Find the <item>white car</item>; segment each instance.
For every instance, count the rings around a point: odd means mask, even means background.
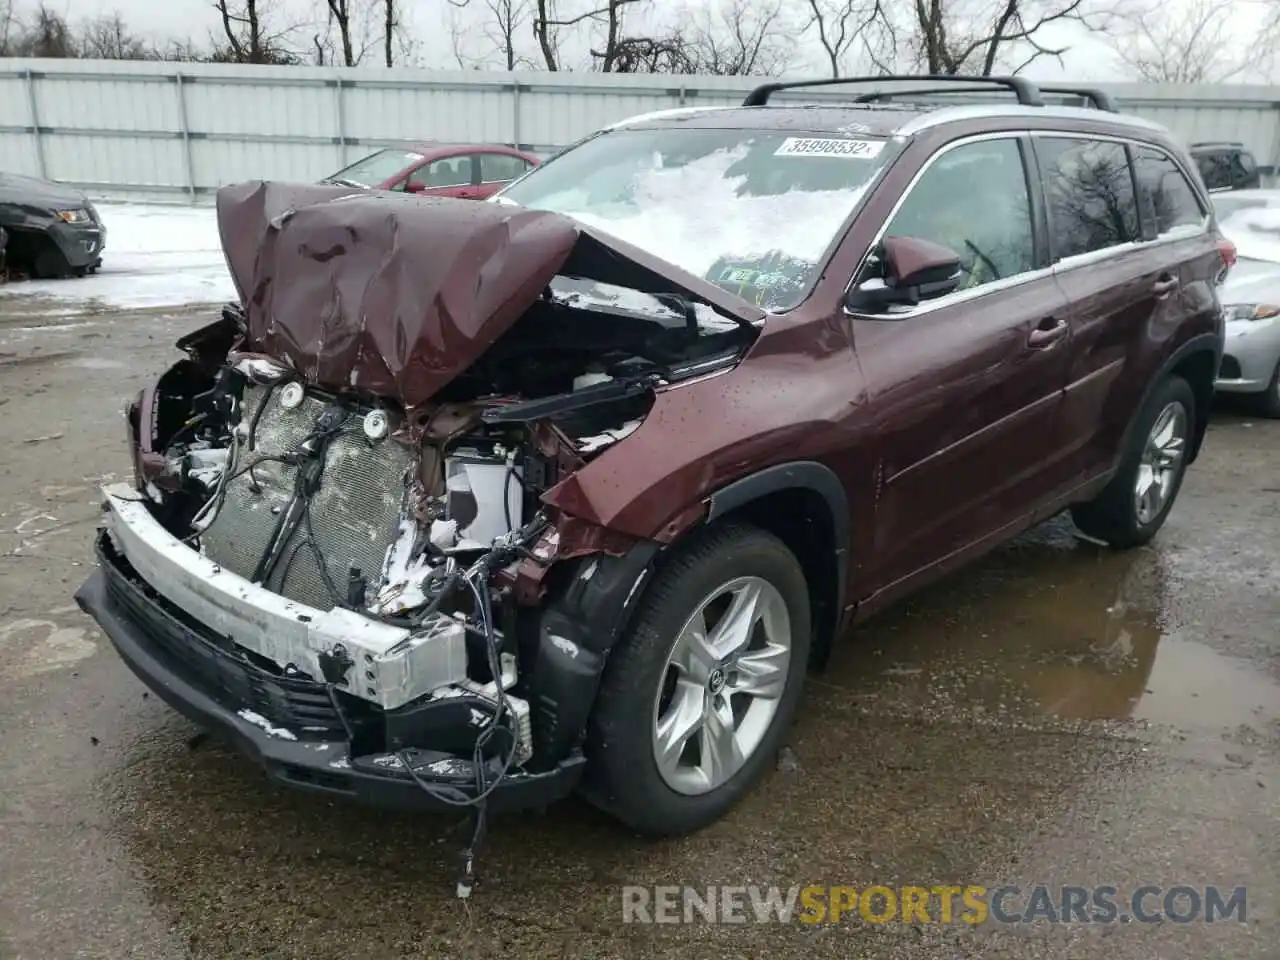
[[[1244,394],[1255,397],[1263,415],[1280,419],[1280,190],[1252,189],[1212,195],[1212,201],[1222,232],[1236,245],[1238,260],[1220,291],[1226,322],[1225,346],[1216,386],[1218,392]]]

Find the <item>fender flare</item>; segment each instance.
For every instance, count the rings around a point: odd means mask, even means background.
[[[706,520],[711,522],[740,507],[774,493],[795,489],[809,490],[819,495],[826,504],[831,516],[836,566],[836,592],[834,612],[837,624],[843,614],[848,578],[852,518],[845,486],[831,468],[816,461],[795,461],[768,467],[732,482],[711,495]]]
[[[1132,435],[1142,411],[1146,406],[1157,385],[1172,372],[1173,368],[1192,354],[1203,352],[1212,353],[1215,359],[1214,370],[1215,380],[1223,351],[1223,339],[1219,334],[1203,333],[1192,337],[1172,352],[1163,362],[1155,374],[1148,382],[1132,417],[1125,430],[1121,451],[1127,450],[1132,439]],[[1208,423],[1209,410],[1197,411],[1197,426],[1192,448],[1187,463],[1193,462],[1198,454],[1205,431],[1200,425]]]

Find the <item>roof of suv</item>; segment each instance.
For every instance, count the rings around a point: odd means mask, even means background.
[[[948,123],[988,119],[997,120],[1019,119],[1056,120],[1073,127],[1102,128],[1127,128],[1134,131],[1167,132],[1161,125],[1133,115],[1107,112],[1089,108],[1058,106],[1038,107],[996,103],[949,105],[898,102],[890,103],[793,103],[745,107],[686,107],[644,114],[615,123],[613,127],[657,129],[677,125],[699,128],[754,128],[785,131],[825,131],[876,136],[907,136],[928,128]]]

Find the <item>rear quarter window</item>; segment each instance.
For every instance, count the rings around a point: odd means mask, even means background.
[[[1124,145],[1115,142],[1065,137],[1036,137],[1035,148],[1045,188],[1054,262],[1140,240],[1140,223],[1132,173]]]
[[[1144,234],[1146,239],[1200,231],[1205,225],[1207,212],[1183,171],[1168,154],[1151,147],[1133,147],[1133,153],[1144,223]]]

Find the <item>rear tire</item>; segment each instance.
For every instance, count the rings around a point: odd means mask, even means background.
[[[1133,548],[1149,542],[1163,524],[1180,490],[1196,421],[1195,396],[1189,384],[1180,377],[1171,375],[1156,387],[1140,412],[1116,474],[1099,495],[1091,501],[1071,506],[1072,518],[1080,531],[1117,549]]]
[[[800,563],[780,539],[758,528],[734,524],[704,530],[668,560],[647,589],[629,629],[610,654],[587,733],[585,793],[589,800],[641,833],[656,836],[680,835],[700,829],[723,815],[759,780],[776,757],[802,691],[810,644],[811,619],[808,586]]]

